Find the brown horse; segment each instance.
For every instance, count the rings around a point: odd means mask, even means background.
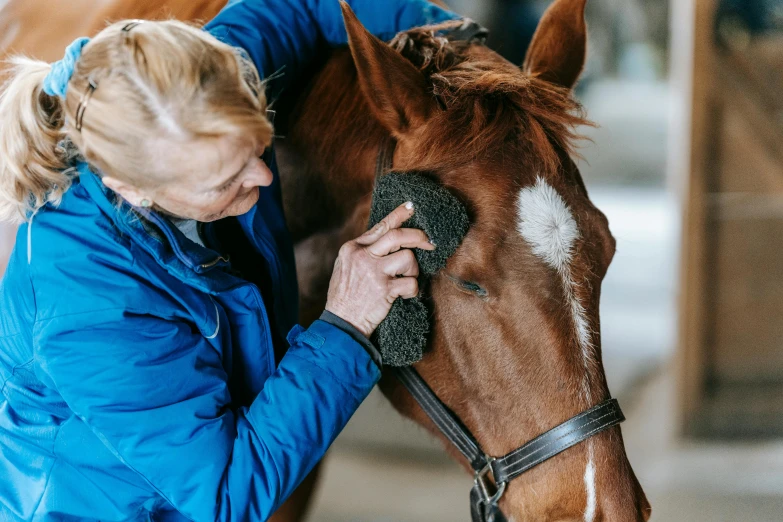
[[[336,51],[301,95],[279,147],[285,164],[283,182],[289,223],[297,244],[304,319],[313,318],[322,309],[331,267],[340,244],[365,230],[379,146],[391,135],[398,143],[394,159],[395,170],[427,172],[461,198],[471,213],[471,229],[457,253],[429,288],[434,323],[430,351],[416,368],[443,401],[454,411],[491,455],[501,456],[609,396],[601,361],[598,309],[601,283],[616,248],[604,215],[591,203],[578,170],[571,158],[575,126],[583,122],[570,92],[583,68],[586,47],[585,0],[557,0],[545,15],[521,69],[483,46],[447,42],[428,29],[403,32],[389,47],[370,36],[349,12],[347,19],[352,54]],[[619,428],[614,428],[549,460],[510,484],[501,508],[517,521],[639,521],[649,519],[650,507],[626,457]],[[392,376],[385,376],[381,387],[398,410],[441,436],[422,411]]]
[[[582,69],[585,52],[584,0],[556,0],[543,20],[522,69],[482,46],[447,42],[425,29],[400,34],[391,47],[374,40],[351,15],[347,18],[353,53],[334,51],[294,103],[279,147],[288,222],[295,238],[302,296],[302,322],[309,322],[323,308],[329,276],[339,245],[366,229],[378,147],[389,136],[396,138],[395,170],[426,171],[461,198],[470,211],[471,231],[442,274],[432,279],[429,291],[434,319],[430,350],[417,369],[442,400],[457,414],[491,455],[502,455],[609,396],[601,361],[598,310],[600,285],[615,250],[605,217],[591,203],[571,155],[575,125],[582,123],[570,92]],[[537,466],[510,485],[500,507],[516,521],[640,521],[649,519],[650,508],[627,460],[619,428],[613,428]],[[209,20],[223,4],[222,0],[147,2],[81,0],[81,7],[59,0],[42,5],[30,0],[13,0],[0,14],[4,47],[55,60],[73,36],[95,33],[105,19],[174,17]],[[385,376],[381,387],[399,411],[436,432],[428,419],[392,376]],[[273,518],[278,522],[300,520],[312,489],[312,476]],[[74,21],[70,26],[51,13],[60,13]],[[50,15],[40,20],[42,8]]]

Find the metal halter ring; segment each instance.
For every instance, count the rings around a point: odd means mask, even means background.
[[[81,132],[83,124],[83,118],[88,104],[98,85],[96,81],[91,77],[88,81],[88,87],[82,96],[76,111],[76,117],[75,126],[77,131]]]
[[[482,502],[486,505],[496,505],[505,492],[507,482],[495,483],[493,473],[493,483],[496,489],[494,494],[490,494],[489,484],[487,482],[487,477],[492,471],[492,464],[495,460],[495,458],[487,457],[487,462],[483,469],[475,473],[474,480],[475,484],[477,485],[482,497]]]

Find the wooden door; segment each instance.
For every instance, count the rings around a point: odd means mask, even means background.
[[[783,232],[783,44],[783,27],[777,28],[774,13],[758,17],[759,10],[776,2],[696,0],[693,42],[690,148],[687,165],[688,180],[685,199],[686,225],[684,229],[681,315],[683,428],[688,435],[715,438],[748,438],[783,436]]]

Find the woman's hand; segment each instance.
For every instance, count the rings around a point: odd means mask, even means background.
[[[369,338],[378,326],[387,316],[393,303],[398,297],[411,298],[418,294],[418,281],[419,268],[411,248],[434,250],[435,246],[430,243],[425,233],[421,230],[400,228],[414,213],[413,204],[407,203],[396,209],[369,231],[358,238],[343,245],[336,261],[329,288],[326,309],[351,324]]]

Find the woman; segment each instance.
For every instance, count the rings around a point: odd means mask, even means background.
[[[122,22],[107,27],[92,40],[78,39],[56,65],[18,59],[0,100],[0,217],[23,220],[0,294],[0,520],[266,520],[315,465],[378,380],[382,361],[368,339],[396,298],[416,295],[417,266],[409,248],[433,249],[421,231],[398,228],[414,212],[410,205],[400,207],[378,226],[340,250],[324,315],[306,330],[296,325],[297,299],[293,253],[284,221],[263,86],[259,79],[283,68],[290,79],[322,41],[335,45],[346,43],[338,2],[329,0],[238,0],[232,2],[202,31],[177,22]],[[355,11],[375,33],[387,38],[399,30],[455,17],[422,0],[352,1]]]

